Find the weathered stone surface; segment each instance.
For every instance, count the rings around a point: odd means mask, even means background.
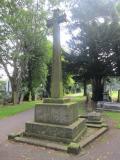
[[[87,145],[95,139],[106,132],[108,129],[107,125],[106,127],[103,127],[99,129],[85,138],[86,139],[83,138],[80,142],[80,144],[81,148],[85,147]],[[88,129],[89,131],[89,128]]]
[[[54,10],[54,12],[53,19],[49,20],[48,21],[47,25],[49,26],[47,27],[52,27],[53,25],[53,52],[52,67],[52,71],[51,88],[51,97],[54,98],[62,98],[63,96],[63,86],[62,75],[61,58],[61,54],[60,37],[60,26],[59,24],[63,22],[65,22],[65,17],[64,15],[60,15],[60,11],[61,10],[58,9]]]
[[[97,105],[97,109],[102,110],[115,111],[116,111],[120,112],[120,103],[113,102],[109,102],[99,101]]]
[[[78,154],[80,151],[81,150],[80,145],[79,143],[73,143],[73,142],[69,144],[67,151],[69,153]]]
[[[70,145],[70,143],[66,144],[59,142],[59,143],[54,141],[43,139],[31,137],[32,136],[28,137],[24,136],[24,134],[20,134],[20,136],[19,134],[17,138],[15,135],[14,139],[11,139],[15,141],[15,142],[19,142],[31,144],[36,146],[40,146],[53,149],[57,150],[66,151],[68,152],[68,148]],[[80,149],[84,147],[95,139],[108,130],[108,127],[106,126],[99,129],[99,128],[88,127],[87,132],[85,132],[85,133],[82,137],[82,138],[76,141],[77,144],[80,145]],[[72,144],[73,148],[76,146],[74,146],[75,142],[74,141],[74,144],[72,141],[73,146]],[[81,153],[82,153],[81,149],[80,152]],[[73,151],[72,153],[74,153]]]
[[[44,147],[56,150],[65,151],[67,151],[67,145],[63,143],[60,143],[52,141],[45,140],[43,139],[44,140],[40,139],[31,137],[24,137],[26,136],[22,137],[23,136],[19,137],[15,137],[14,141],[15,140],[17,142],[25,143],[33,145],[38,146]]]
[[[110,99],[109,92],[104,92],[103,95],[103,100],[106,101],[110,101]]]
[[[43,98],[43,103],[55,103],[60,104],[63,103],[61,104],[65,103],[69,103],[71,100],[68,98],[45,98],[44,100]]]
[[[87,117],[88,121],[100,121],[101,119],[101,113],[97,112],[92,112],[88,113]]]
[[[70,125],[58,125],[46,123],[27,122],[26,124],[25,131],[24,135],[33,137],[37,137],[39,138],[51,140],[55,141],[59,141],[67,143],[72,141],[77,140],[76,137],[79,139],[80,137],[78,135],[82,136],[81,135],[80,133],[84,130],[86,126],[85,123],[85,119],[82,118],[81,120],[80,117],[77,121]]]
[[[22,132],[17,132],[19,133],[12,133],[8,135],[8,140],[12,140],[16,137],[22,136]]]
[[[78,110],[79,104],[74,102],[71,103],[59,104],[52,103],[48,103],[38,104],[35,106],[35,122],[41,122],[46,123],[59,124],[68,125],[74,122],[78,119],[79,114]]]

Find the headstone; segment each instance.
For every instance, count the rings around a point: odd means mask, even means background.
[[[103,101],[108,101],[108,94],[109,96],[108,92],[104,92],[103,95]]]
[[[93,112],[88,113],[88,115],[87,116],[89,121],[100,121],[101,119],[101,113],[93,111]]]
[[[110,111],[115,111],[120,112],[120,103],[113,102],[109,102],[99,101],[97,104],[97,110],[105,111],[103,110]]]
[[[93,112],[88,113],[87,115],[87,119],[86,123],[87,121],[87,126],[89,127],[102,128],[104,124],[103,121],[102,117],[100,112],[93,111]]]
[[[111,101],[112,101],[112,100],[109,94],[109,91],[107,91],[103,93],[103,101],[109,101],[107,102]]]

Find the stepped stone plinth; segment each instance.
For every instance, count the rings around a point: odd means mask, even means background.
[[[27,122],[26,125],[24,135],[25,136],[37,138],[50,140],[59,142],[68,143],[73,142],[77,142],[82,135],[86,130],[85,123],[85,119],[79,119],[70,125],[63,125],[47,123],[41,123],[31,122]]]
[[[46,139],[55,141],[59,141],[67,143],[74,142],[78,140],[86,130],[86,126],[85,124],[86,122],[84,118],[79,118],[78,105],[78,103],[74,102],[70,102],[70,101],[66,103],[56,103],[53,99],[53,103],[52,104],[52,99],[50,100],[49,98],[49,103],[36,104],[35,109],[35,115],[34,122],[28,122],[26,123],[25,128],[24,136],[29,136],[37,138]]]

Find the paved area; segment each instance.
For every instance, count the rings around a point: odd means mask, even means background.
[[[90,145],[85,148],[82,152],[83,153],[76,156],[77,155],[72,155],[65,153],[39,147],[37,147],[30,145],[12,142],[7,140],[7,135],[12,132],[16,132],[20,131],[24,128],[24,124],[26,121],[33,120],[33,110],[30,110],[12,117],[7,118],[2,120],[0,120],[0,160],[120,160],[120,131],[119,129],[115,129],[113,121],[109,121],[110,129],[106,134],[99,138]]]

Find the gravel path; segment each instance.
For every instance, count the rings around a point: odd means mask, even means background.
[[[23,113],[1,120],[0,121],[0,160],[120,160],[120,130],[115,128],[112,122],[110,121],[109,120],[110,130],[105,134],[99,138],[90,145],[85,148],[82,153],[84,154],[80,154],[76,156],[65,153],[39,147],[37,147],[30,145],[12,142],[7,140],[7,135],[12,132],[16,132],[20,131],[25,128],[24,127],[25,122],[33,119],[33,110],[30,110]]]

